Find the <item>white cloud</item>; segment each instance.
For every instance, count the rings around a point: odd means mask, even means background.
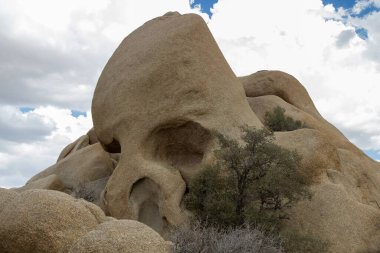
[[[379,51],[380,45],[380,11],[375,11],[362,18],[352,18],[348,21],[352,24],[356,26],[365,28],[368,32],[368,38],[366,46],[365,55],[367,57],[374,62],[376,62],[378,70],[380,71],[380,49]]]
[[[162,1],[89,0],[78,1],[74,0],[61,1],[37,0],[26,1],[20,0],[0,0],[0,88],[2,92],[0,96],[0,104],[10,104],[18,106],[36,106],[49,104],[61,107],[85,110],[89,108],[92,95],[98,77],[106,62],[122,39],[128,34],[148,20],[172,10],[199,13],[199,10],[191,10],[188,1],[160,0]],[[202,14],[204,18],[208,19],[207,14]]]
[[[357,15],[362,13],[366,9],[371,7],[380,8],[380,0],[357,0],[355,4],[352,9],[352,13]]]
[[[246,75],[262,69],[278,69],[290,73],[300,80],[306,87],[321,113],[347,135],[350,139],[361,148],[366,149],[380,150],[380,101],[378,97],[380,93],[380,12],[375,12],[363,18],[352,18],[347,22],[343,22],[343,16],[348,14],[342,9],[337,10],[331,5],[324,6],[320,0],[269,1],[220,0],[214,7],[214,15],[209,25],[225,56],[235,72],[239,75]],[[368,30],[369,39],[364,41],[354,33],[356,26],[363,27]]]
[[[30,141],[37,140],[44,137],[56,128],[55,127],[54,122],[51,120],[33,112],[23,113],[15,107],[7,106],[0,106],[0,139],[9,141],[20,142]]]
[[[362,11],[371,6],[372,2],[373,1],[363,0],[359,0],[359,2],[358,0],[352,9],[352,12],[355,14],[360,14]]]
[[[22,113],[16,108],[9,107],[0,108],[0,122],[4,119],[9,119],[11,123],[16,125],[10,134],[11,138],[0,137],[0,187],[6,187],[21,186],[30,178],[35,174],[53,164],[56,160],[61,150],[68,144],[87,132],[92,126],[91,114],[88,111],[86,116],[73,117],[70,110],[66,109],[60,109],[52,106],[40,107],[28,113]],[[1,126],[0,124],[0,134],[8,134]],[[22,136],[12,136],[23,132]],[[36,131],[39,128],[41,132]]]

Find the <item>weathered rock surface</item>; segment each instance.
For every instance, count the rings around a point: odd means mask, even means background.
[[[94,228],[99,224],[107,220],[103,212],[96,206],[83,200],[77,200],[66,194],[57,191],[39,190],[30,190],[19,193],[10,190],[6,191],[2,190],[0,193],[1,204],[0,219],[0,252],[8,253],[26,252],[35,253],[54,252],[66,252],[71,243],[78,238]],[[4,195],[6,199],[4,204]],[[12,199],[8,199],[11,195]]]
[[[8,205],[8,203],[18,196],[18,193],[12,190],[1,188],[0,189],[0,214],[4,208]]]
[[[31,178],[24,187],[19,189],[47,189],[63,191],[77,197],[86,199],[95,202],[99,200],[101,193],[104,189],[108,179],[112,173],[116,164],[109,153],[105,152],[99,143],[95,143],[95,144],[84,147],[74,152],[60,160],[55,164]],[[79,140],[88,138],[86,134],[84,137],[79,138]],[[51,183],[48,178],[55,181]],[[77,144],[81,142],[76,141]]]
[[[163,253],[170,252],[171,243],[164,241],[157,232],[145,225],[136,221],[124,220],[117,220],[106,216],[100,208],[95,205],[83,200],[79,200],[58,191],[42,190],[25,190],[20,193],[10,190],[0,188],[0,252],[5,253],[29,252],[27,253],[74,252],[133,252],[148,253],[152,252]]]
[[[314,195],[311,201],[303,201],[299,203],[291,210],[292,214],[288,226],[298,229],[301,233],[310,234],[330,242],[331,246],[331,252],[378,252],[380,247],[380,164],[372,160],[350,142],[333,126],[320,116],[306,91],[296,79],[285,73],[277,71],[262,71],[240,79],[244,85],[250,106],[263,123],[265,119],[265,113],[272,110],[278,105],[286,110],[285,114],[303,122],[306,128],[289,132],[279,132],[275,133],[277,143],[289,149],[295,149],[303,156],[302,163],[302,171],[315,180],[312,188]]]
[[[104,195],[104,202],[107,212],[114,217],[140,220],[162,232],[166,231],[167,225],[177,225],[187,221],[187,214],[181,204],[187,181],[211,158],[212,142],[211,130],[216,130],[229,135],[238,135],[240,125],[263,126],[250,108],[246,100],[243,88],[225,60],[215,41],[202,18],[194,14],[184,15],[169,13],[161,17],[149,21],[126,37],[107,63],[99,79],[93,99],[92,112],[95,131],[100,143],[110,152],[121,152],[121,159],[109,180]]]
[[[317,183],[321,181],[327,170],[335,170],[340,168],[340,159],[336,149],[319,131],[312,129],[300,129],[295,131],[285,132],[275,132],[276,143],[285,148],[291,150],[296,150],[302,156],[301,166],[304,174],[314,182]]]
[[[252,109],[263,123],[265,119],[265,113],[273,110],[277,105],[285,109],[287,115],[293,118],[304,122],[306,128],[309,128],[319,130],[334,146],[344,148],[350,150],[359,154],[364,154],[359,149],[350,143],[344,135],[332,125],[320,116],[314,116],[306,111],[301,107],[299,108],[287,102],[280,97],[273,94],[266,95],[255,97],[247,97],[249,103]]]
[[[288,103],[316,117],[320,117],[320,115],[311,99],[308,94],[306,90],[299,81],[292,76],[286,73],[279,71],[260,71],[248,76],[240,77],[239,78],[244,87],[247,97],[256,97],[268,95],[273,95],[277,96],[281,98]]]
[[[170,251],[172,244],[163,240],[159,234],[147,226],[139,222],[131,220],[114,220],[103,223],[76,241],[68,253],[96,253],[100,252],[105,253],[117,253],[121,252],[126,253],[165,253]]]

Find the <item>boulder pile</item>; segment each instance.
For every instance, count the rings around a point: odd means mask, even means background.
[[[197,15],[172,12],[147,22],[125,38],[109,60],[99,79],[92,102],[94,128],[64,149],[59,156],[57,163],[36,175],[23,187],[11,190],[0,189],[0,252],[168,252],[171,244],[163,240],[159,234],[165,237],[172,226],[186,225],[191,215],[184,206],[183,201],[187,184],[203,168],[215,161],[213,150],[217,147],[212,132],[217,131],[233,138],[239,138],[241,126],[263,127],[266,113],[278,106],[284,108],[287,115],[304,123],[302,129],[285,132],[275,132],[277,144],[290,149],[296,149],[302,156],[302,169],[313,181],[311,188],[314,194],[312,199],[302,201],[292,208],[287,226],[330,242],[332,252],[375,252],[380,249],[380,164],[368,157],[320,115],[302,84],[290,75],[279,71],[260,71],[249,76],[237,78],[227,63],[203,19]]]

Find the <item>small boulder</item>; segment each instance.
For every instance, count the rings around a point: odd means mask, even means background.
[[[85,201],[75,199],[68,195],[57,191],[43,190],[28,190],[19,194],[10,190],[0,190],[0,208],[0,252],[5,253],[15,253],[22,252],[35,253],[66,252],[70,245],[77,239],[93,229],[99,224],[108,220],[101,209],[94,205]]]
[[[94,253],[98,252],[107,253],[116,253],[120,252],[127,253],[165,253],[170,251],[172,244],[166,241],[155,231],[142,223],[132,220],[114,220],[99,225],[95,229],[78,239],[70,249],[69,253]]]

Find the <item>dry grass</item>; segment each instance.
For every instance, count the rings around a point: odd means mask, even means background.
[[[282,247],[281,242],[279,239],[272,236],[265,235],[264,233],[257,229],[246,227],[231,229],[220,229],[212,227],[207,227],[203,226],[199,223],[195,223],[191,228],[179,228],[173,231],[171,240],[174,244],[174,253],[257,253],[281,253],[285,252]]]

